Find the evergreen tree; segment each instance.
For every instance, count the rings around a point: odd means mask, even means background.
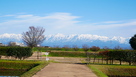
[[[132,37],[131,38],[129,41],[130,44],[133,49],[136,50],[136,34]]]

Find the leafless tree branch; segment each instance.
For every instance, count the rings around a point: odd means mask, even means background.
[[[46,30],[42,27],[38,27],[30,26],[29,29],[29,31],[25,32],[23,32],[22,36],[23,40],[27,45],[27,46],[31,47],[35,47],[39,44],[40,44],[45,40],[45,36],[43,34],[45,31]]]

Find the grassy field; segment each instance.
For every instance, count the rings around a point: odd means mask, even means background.
[[[75,51],[75,52],[79,51],[84,52],[84,49],[83,48],[79,48],[76,50],[72,48],[51,48],[39,47],[41,48],[37,47],[35,47],[31,50],[35,51],[39,51],[43,52],[50,51]],[[90,49],[87,51],[92,52]],[[103,49],[98,50],[101,51],[103,51]]]
[[[0,60],[0,76],[15,76],[26,77],[30,77],[40,70],[42,69],[40,68],[42,68],[48,64],[49,63],[47,63],[43,61],[36,61],[32,60],[30,61],[22,60],[24,61],[20,60],[22,61],[14,60]]]
[[[50,51],[49,56],[58,57],[86,57],[86,56],[85,52],[76,51],[78,52],[70,51],[53,51],[55,52],[51,52]]]
[[[121,65],[104,65],[90,64],[92,65],[87,65],[100,77],[136,77],[136,66]]]

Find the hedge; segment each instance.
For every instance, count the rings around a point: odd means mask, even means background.
[[[32,54],[32,49],[28,47],[0,47],[0,55],[5,56],[11,57],[9,56],[16,58],[16,59],[20,59],[21,60],[31,56]]]

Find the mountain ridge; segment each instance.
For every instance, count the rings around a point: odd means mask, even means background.
[[[49,46],[53,47],[54,46],[58,46],[63,47],[61,46],[67,45],[71,46],[76,45],[79,47],[82,47],[82,45],[87,44],[85,45],[92,46],[98,46],[102,48],[106,46],[106,47],[113,48],[117,46],[119,46],[123,48],[130,48],[129,42],[128,42],[130,38],[119,37],[113,36],[115,37],[110,38],[106,36],[93,35],[89,34],[76,34],[66,35],[58,33],[59,34],[49,35],[45,35],[46,39],[41,45],[44,46]],[[9,44],[7,43],[11,41],[15,42],[19,42],[21,43],[23,42],[22,39],[22,35],[20,34],[10,34],[6,33],[1,35],[0,36],[0,42],[4,44]]]

